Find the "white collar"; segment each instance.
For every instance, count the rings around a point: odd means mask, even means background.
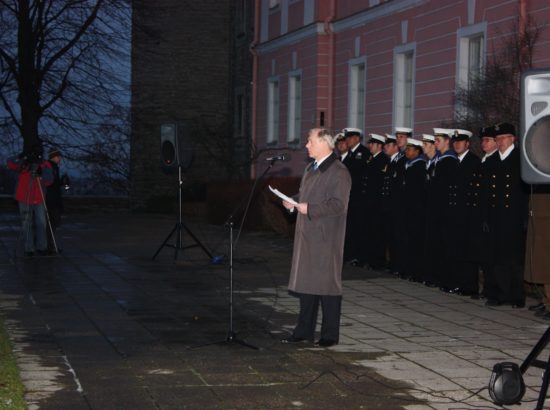
[[[459,161],[462,162],[463,158],[466,156],[469,151],[470,150],[466,150],[465,152],[459,155],[458,156]]]
[[[373,155],[373,158],[375,158],[382,152],[380,151],[375,154],[371,154]]]
[[[352,148],[351,149],[350,151],[353,152],[355,152],[358,147],[360,144],[360,142],[358,143]]]
[[[495,152],[497,152],[498,149],[495,149],[495,150],[489,153],[485,153],[485,154],[481,161],[483,163],[485,162],[487,158],[491,157]]]
[[[344,161],[344,160],[347,156],[349,152],[350,151],[346,151],[345,153],[340,156],[340,161]]]
[[[513,144],[503,152],[500,152],[499,150],[499,154],[501,161],[505,160],[510,154],[511,153],[515,146]]]
[[[323,162],[330,156],[332,155],[332,152],[330,153],[321,159],[320,160],[316,160],[317,164],[317,167],[319,167],[322,163]]]
[[[399,155],[399,151],[395,153],[391,156],[391,161],[395,161],[393,160]]]

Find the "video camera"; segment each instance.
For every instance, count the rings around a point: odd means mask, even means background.
[[[40,169],[40,165],[43,160],[42,150],[32,149],[34,150],[26,151],[22,152],[19,156],[21,167],[22,169],[26,169],[30,171],[34,175],[39,175],[41,170]]]

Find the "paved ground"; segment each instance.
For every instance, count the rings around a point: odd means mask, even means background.
[[[489,401],[486,387],[494,364],[504,360],[520,364],[550,323],[536,318],[525,309],[514,310],[509,307],[486,308],[482,302],[442,292],[380,273],[347,267],[344,272],[344,303],[340,345],[328,349],[280,345],[279,339],[293,328],[298,302],[285,292],[292,243],[274,234],[244,232],[235,252],[235,306],[234,327],[238,337],[260,349],[256,350],[239,345],[223,343],[228,333],[228,265],[212,265],[200,249],[189,250],[174,263],[172,249],[164,248],[155,262],[151,257],[175,222],[170,218],[119,214],[70,216],[59,233],[62,256],[25,259],[13,256],[19,231],[15,214],[3,214],[0,238],[3,249],[0,261],[0,313],[6,320],[27,390],[27,400],[31,409],[144,409],[212,408],[233,409],[284,408],[447,409],[500,408]],[[193,223],[191,228],[216,255],[227,253],[227,233],[224,228]],[[530,368],[524,378],[528,387],[523,403],[513,409],[533,409],[542,370]]]

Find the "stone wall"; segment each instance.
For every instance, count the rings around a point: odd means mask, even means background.
[[[160,126],[164,123],[186,123],[191,131],[188,139],[192,141],[194,148],[194,162],[185,175],[186,181],[195,184],[201,181],[226,178],[226,168],[220,158],[224,158],[225,145],[231,136],[231,107],[233,103],[231,74],[232,50],[231,26],[232,22],[233,2],[226,0],[159,0],[153,1],[133,0],[132,54],[132,108],[131,153],[131,208],[146,209],[150,197],[176,196],[177,192],[177,175],[165,175],[160,168]]]

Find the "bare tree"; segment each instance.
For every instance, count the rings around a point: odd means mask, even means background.
[[[499,33],[498,38],[506,40],[500,45],[493,45],[493,54],[489,56],[484,68],[480,75],[471,79],[467,85],[458,88],[455,97],[455,120],[453,126],[467,129],[476,130],[486,125],[504,121],[519,124],[520,116],[520,82],[521,74],[532,66],[534,51],[542,30],[541,26],[529,17],[523,24],[515,24],[508,33]]]
[[[5,143],[16,145],[22,141],[24,149],[32,148],[40,139],[47,144],[72,148],[73,157],[77,158],[87,152],[102,139],[97,130],[127,123],[125,114],[121,121],[112,115],[116,107],[124,108],[128,97],[127,73],[130,67],[123,67],[129,43],[130,7],[127,0],[0,0],[0,130]]]

